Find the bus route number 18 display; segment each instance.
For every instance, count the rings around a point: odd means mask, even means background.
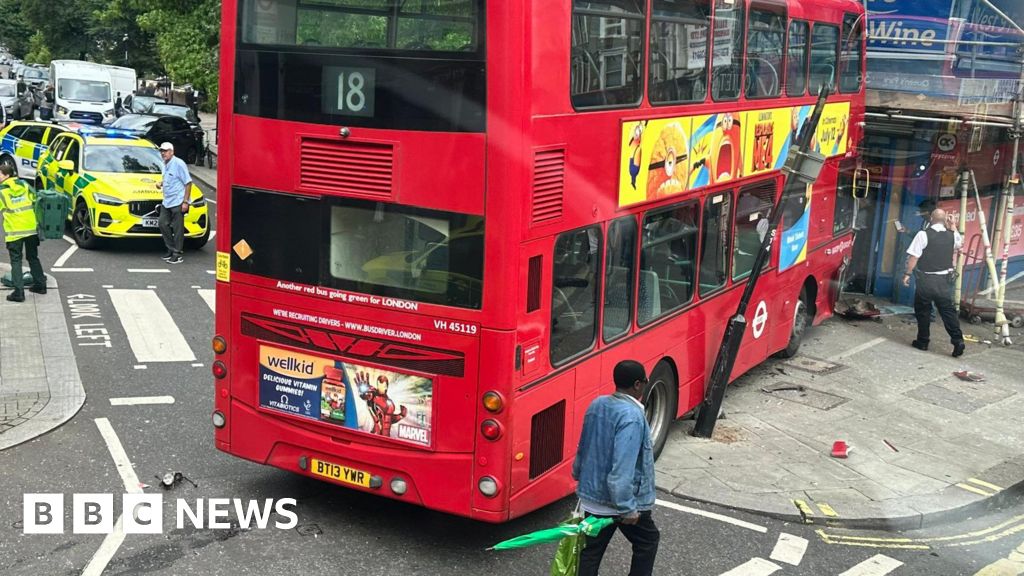
[[[324,89],[322,105],[324,113],[337,115],[367,117],[374,117],[375,70],[371,68],[361,68],[330,66],[324,66],[323,71],[323,85]]]

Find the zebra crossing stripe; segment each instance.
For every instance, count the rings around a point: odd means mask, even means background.
[[[206,303],[212,312],[215,312],[215,289],[201,289],[197,291]]]
[[[186,361],[195,361],[196,358],[170,313],[153,290],[108,289],[108,293],[138,363]]]
[[[897,568],[904,564],[902,562],[882,554],[878,554],[860,563],[839,575],[840,576],[885,576]]]
[[[806,551],[809,541],[801,537],[786,533],[780,533],[776,544],[769,558],[774,561],[781,562],[795,566],[799,565]]]
[[[773,563],[761,558],[754,558],[741,565],[721,574],[720,576],[768,576],[781,569],[781,567]]]

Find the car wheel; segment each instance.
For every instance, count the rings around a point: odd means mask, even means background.
[[[198,155],[196,147],[192,146],[186,151],[185,156],[185,161],[187,165],[193,165],[197,164],[197,159]]]
[[[93,249],[97,247],[99,241],[92,228],[91,221],[91,216],[85,201],[79,200],[73,213],[72,226],[73,236],[77,245],[83,249]]]
[[[202,236],[194,238],[184,238],[185,247],[190,250],[201,250],[207,243],[210,236],[210,230],[208,225]]]
[[[650,376],[644,403],[645,407],[645,415],[650,428],[654,459],[658,458],[666,442],[669,429],[676,413],[677,403],[678,385],[673,371],[667,363],[663,361],[656,366]]]
[[[775,354],[776,357],[783,358],[791,358],[797,354],[810,321],[808,313],[807,298],[806,290],[802,290],[799,298],[795,306],[793,324],[791,330],[791,334],[787,346],[782,350]]]
[[[6,155],[0,156],[0,166],[10,166],[14,171],[14,175],[17,176],[18,174],[16,164],[14,160],[11,156],[4,154]]]

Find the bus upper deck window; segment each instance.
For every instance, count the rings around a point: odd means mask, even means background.
[[[704,102],[707,90],[707,60],[711,14],[710,0],[653,0],[650,33],[650,51],[648,95],[652,103]]]
[[[607,0],[593,1],[575,0],[573,5],[570,85],[572,105],[578,109],[639,105],[642,94],[642,60],[645,20],[644,7],[646,3],[639,0]]]
[[[715,10],[712,57],[712,98],[717,101],[738,99],[740,92],[743,60],[745,5],[742,0],[715,0]]]
[[[751,98],[773,97],[779,95],[783,76],[783,56],[784,50],[785,16],[782,12],[772,12],[753,8],[750,12],[747,45],[746,97]]]

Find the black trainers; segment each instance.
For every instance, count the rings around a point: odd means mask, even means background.
[[[922,343],[917,340],[915,340],[910,344],[915,348],[924,351],[928,351],[928,344],[926,343]]]
[[[47,293],[47,289],[45,285],[43,286],[33,286],[29,288],[29,291],[33,293],[41,295],[45,295]]]
[[[170,252],[167,252],[162,258],[163,261],[167,262],[171,260],[174,256],[174,254]]]
[[[961,341],[962,342],[956,343],[955,342],[952,354],[953,357],[958,357],[962,356],[965,350],[965,343]]]
[[[183,262],[183,257],[180,255],[175,255],[166,261],[170,264],[179,264]]]
[[[18,294],[13,292],[6,297],[6,301],[17,302],[24,302],[25,298],[23,294]]]

